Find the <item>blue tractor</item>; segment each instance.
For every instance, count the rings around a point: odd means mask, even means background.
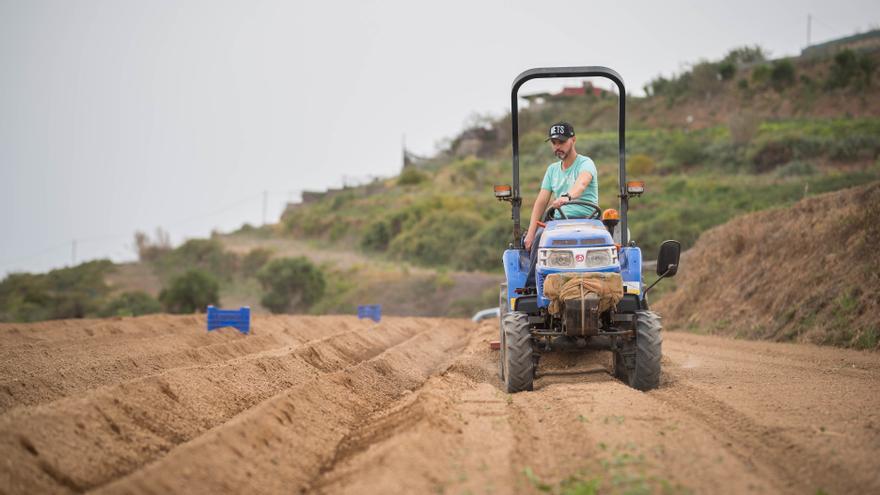
[[[500,375],[508,393],[531,390],[541,354],[553,351],[598,349],[612,351],[613,375],[635,389],[645,391],[659,387],[661,368],[661,329],[659,317],[648,308],[647,293],[659,280],[676,275],[681,245],[676,241],[666,241],[661,245],[656,268],[659,278],[648,288],[642,282],[642,252],[629,237],[627,217],[629,199],[644,193],[644,182],[627,182],[625,163],[625,113],[626,93],[622,78],[613,70],[603,67],[568,67],[564,68],[539,68],[525,71],[514,80],[511,97],[513,172],[511,185],[495,186],[495,198],[511,203],[513,224],[512,241],[502,256],[506,280],[500,287]],[[540,224],[544,227],[534,265],[524,245],[520,217],[521,204],[519,168],[518,90],[529,79],[603,77],[613,82],[619,90],[619,209],[602,210],[598,205],[577,201],[568,203],[589,206],[591,213],[588,218],[567,218],[561,211],[557,214],[552,207],[545,212]]]

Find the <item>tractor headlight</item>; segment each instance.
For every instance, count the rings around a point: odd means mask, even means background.
[[[558,268],[565,268],[574,267],[574,256],[572,252],[568,250],[540,250],[539,259],[540,264],[543,266]]]
[[[603,249],[599,250],[588,250],[585,257],[585,265],[587,268],[602,267],[612,265],[614,261],[612,256],[611,249]]]

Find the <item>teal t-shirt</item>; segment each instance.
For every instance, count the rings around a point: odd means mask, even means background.
[[[563,171],[561,161],[554,162],[548,168],[543,179],[541,188],[552,192],[556,198],[569,191],[576,181],[577,177],[583,172],[589,172],[592,176],[591,181],[579,198],[571,198],[591,202],[598,205],[598,176],[596,167],[593,161],[588,157],[578,154],[573,164],[567,169]],[[570,217],[583,217],[591,215],[594,210],[588,207],[578,205],[562,206],[565,214]]]

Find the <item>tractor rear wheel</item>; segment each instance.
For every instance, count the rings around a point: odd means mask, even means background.
[[[533,356],[534,352],[527,313],[512,311],[506,314],[502,320],[502,360],[503,380],[508,394],[526,390],[533,390],[535,363]]]
[[[658,388],[660,381],[662,348],[662,341],[660,317],[652,311],[642,310],[636,312],[636,341],[627,343],[622,351],[615,351],[613,355],[613,367],[614,375],[632,387],[641,391],[646,391]],[[623,354],[634,354],[634,361],[632,367],[627,366]]]

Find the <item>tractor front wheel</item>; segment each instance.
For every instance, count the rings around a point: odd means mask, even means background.
[[[507,392],[512,393],[533,389],[535,362],[533,358],[533,345],[527,313],[512,311],[503,316],[501,327],[503,333],[501,345],[502,351],[501,360],[503,379]]]
[[[628,342],[622,350],[613,351],[613,367],[614,375],[632,387],[641,391],[646,391],[658,388],[660,381],[662,348],[662,341],[660,317],[652,311],[642,310],[636,312],[636,335],[635,342]],[[629,367],[625,354],[632,356]]]

